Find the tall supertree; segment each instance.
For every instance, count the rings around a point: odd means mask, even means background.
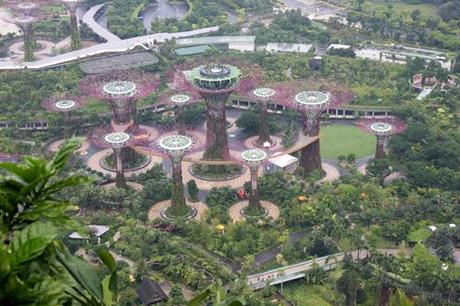
[[[189,150],[192,146],[193,142],[190,137],[182,135],[170,135],[162,138],[158,141],[158,144],[162,150],[164,150],[171,160],[172,168],[172,192],[171,205],[165,212],[166,216],[174,218],[190,216],[192,210],[186,203],[182,174],[182,160],[187,150]]]
[[[285,84],[279,95],[278,101],[285,104],[286,106],[297,110],[301,113],[303,120],[303,134],[309,137],[318,137],[320,129],[320,121],[322,116],[328,109],[333,108],[333,109],[350,102],[353,98],[353,94],[347,89],[340,85],[330,82],[311,80],[306,80]],[[322,164],[320,152],[320,139],[318,138],[310,144],[304,147],[301,151],[299,163],[303,170],[305,175],[309,175],[314,171],[322,171]],[[302,91],[302,88],[316,88],[319,90],[312,90]]]
[[[112,125],[115,130],[125,132],[130,129],[137,128],[135,121],[137,110],[137,103],[138,99],[144,98],[153,93],[160,83],[159,76],[134,70],[121,70],[112,72],[105,74],[91,75],[83,79],[80,83],[80,89],[83,94],[94,97],[99,100],[106,101],[112,109],[113,114],[112,121]]]
[[[85,1],[83,0],[61,0],[64,5],[66,6],[70,16],[71,41],[71,49],[74,50],[80,49],[82,46],[81,39],[78,22],[76,13],[78,5],[83,2]]]
[[[52,112],[58,112],[63,114],[65,122],[64,127],[64,134],[66,138],[71,137],[71,112],[83,107],[86,101],[83,97],[79,96],[73,96],[63,94],[65,95],[60,95],[52,96],[46,99],[42,102],[42,106],[48,110]]]
[[[407,127],[404,121],[396,117],[386,117],[384,118],[363,118],[357,121],[356,123],[360,128],[368,133],[375,135],[377,139],[376,146],[375,159],[380,159],[385,157],[385,147],[388,140],[392,135],[403,133]]]
[[[122,132],[114,132],[108,134],[104,136],[104,141],[113,149],[115,157],[116,181],[116,186],[119,188],[128,188],[128,187],[124,173],[124,165],[121,154],[121,150],[127,147],[131,138],[129,134]]]
[[[251,180],[250,181],[251,185],[249,195],[249,204],[245,211],[245,215],[259,216],[264,214],[264,209],[260,203],[260,199],[258,181],[258,172],[260,168],[266,160],[267,156],[267,153],[260,149],[251,149],[242,152],[240,158],[243,163],[249,168]]]
[[[161,104],[166,104],[175,106],[175,118],[176,126],[179,135],[186,135],[187,128],[184,116],[185,107],[197,103],[201,101],[200,97],[195,93],[189,93],[183,92],[181,93],[167,92],[161,95],[160,95],[158,99]]]
[[[40,20],[44,17],[43,13],[39,9],[40,0],[36,3],[30,2],[20,2],[15,1],[7,3],[9,8],[13,11],[13,19],[10,21],[16,24],[20,28],[23,33],[24,45],[24,62],[30,62],[36,60],[34,53],[35,49],[39,46],[35,39],[34,32],[34,24]]]
[[[170,87],[175,90],[182,91],[198,92],[202,97],[206,103],[207,111],[207,123],[206,148],[202,158],[205,160],[229,160],[230,156],[226,126],[227,122],[226,113],[226,102],[228,98],[235,90],[240,89],[246,92],[250,88],[254,88],[256,83],[260,81],[260,69],[254,65],[241,63],[230,59],[225,59],[232,64],[215,63],[205,64],[190,63],[187,65],[176,67],[169,73],[170,81]],[[209,168],[217,173],[221,173],[225,171],[225,167],[220,165],[214,165]]]

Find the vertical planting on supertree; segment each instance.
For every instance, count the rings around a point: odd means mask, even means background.
[[[275,90],[271,88],[266,87],[262,87],[256,89],[252,91],[252,95],[256,98],[259,103],[260,107],[259,125],[258,138],[255,144],[259,147],[264,147],[273,145],[274,143],[270,137],[270,132],[268,120],[268,105],[271,100],[275,95]]]
[[[386,155],[386,145],[389,139],[392,135],[399,134],[405,131],[406,125],[404,121],[398,118],[394,117],[387,117],[383,118],[362,118],[356,122],[357,126],[368,133],[372,134],[376,136],[376,144],[375,159],[383,159]]]
[[[258,182],[258,171],[265,161],[267,157],[267,155],[263,150],[259,149],[251,149],[245,151],[241,153],[241,159],[245,165],[249,168],[250,172],[250,182],[249,203],[248,207],[244,211],[245,214],[251,216],[259,216],[264,214],[264,208],[261,206]]]
[[[35,18],[31,16],[19,16],[14,19],[16,25],[22,30],[24,43],[23,47],[24,51],[24,62],[30,62],[36,60],[34,53],[37,43],[34,37],[33,32],[33,23],[35,20]]]
[[[114,152],[115,158],[116,180],[116,186],[119,188],[127,188],[126,179],[124,173],[124,165],[121,154],[121,150],[127,146],[130,139],[130,135],[126,133],[122,132],[116,132],[108,134],[104,137],[105,142],[109,144],[112,148]]]
[[[84,0],[61,0],[67,8],[70,18],[71,41],[71,49],[74,50],[80,49],[82,46],[81,38],[76,12],[78,5]]]
[[[164,150],[171,160],[172,168],[172,192],[171,205],[165,212],[168,217],[173,218],[187,217],[191,213],[192,209],[188,206],[187,207],[184,191],[184,187],[182,175],[182,160],[186,151],[190,149],[192,145],[192,139],[183,135],[171,135],[163,137],[159,141],[159,145],[163,151]]]

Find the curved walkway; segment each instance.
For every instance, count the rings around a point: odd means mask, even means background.
[[[105,169],[100,166],[100,160],[108,155],[113,151],[109,148],[100,151],[91,156],[87,161],[87,165],[91,170],[99,172],[112,178],[115,178],[116,174],[115,172],[105,170]],[[162,164],[162,159],[158,157],[157,158],[152,156],[149,164],[142,168],[134,171],[125,171],[125,177],[128,178],[139,174],[144,173],[154,167],[158,163]]]
[[[171,200],[166,200],[157,203],[153,205],[150,209],[148,213],[148,220],[152,221],[159,218],[162,219],[161,215],[162,214],[160,213],[171,206]],[[196,209],[197,213],[197,215],[192,219],[201,220],[206,216],[206,212],[208,209],[207,205],[202,202],[188,202],[187,200],[187,205]]]
[[[173,33],[158,33],[131,38],[123,40],[108,31],[101,26],[94,20],[94,16],[98,10],[102,8],[105,4],[93,6],[83,17],[82,20],[85,23],[96,33],[107,40],[107,42],[86,48],[81,49],[52,57],[47,58],[32,62],[16,63],[18,62],[11,62],[9,58],[0,62],[0,70],[18,70],[22,69],[39,70],[64,65],[68,63],[102,54],[113,53],[122,53],[133,49],[137,47],[141,47],[145,49],[150,49],[154,42],[161,43],[176,38],[180,38],[212,33],[219,30],[219,26],[210,27],[188,31]]]
[[[323,169],[326,173],[325,177],[318,181],[319,182],[332,182],[340,178],[341,174],[338,168],[331,164],[324,162],[323,161],[322,166]]]
[[[244,221],[247,217],[241,213],[242,209],[243,209],[249,205],[249,201],[241,201],[231,206],[228,212],[231,219],[232,219],[233,223],[240,222]],[[278,207],[274,204],[272,202],[266,201],[261,200],[260,202],[262,207],[266,209],[268,212],[268,217],[274,220],[278,219],[280,215],[280,211]]]

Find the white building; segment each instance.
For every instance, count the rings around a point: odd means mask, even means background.
[[[328,46],[327,50],[329,53],[330,49],[350,49],[352,48],[351,45],[339,44],[332,44]]]
[[[256,36],[209,36],[205,37],[183,38],[175,40],[178,46],[184,46],[207,45],[213,45],[217,47],[222,47],[227,48],[230,50],[242,51],[246,51],[255,52],[255,42]]]
[[[312,46],[311,44],[291,43],[282,43],[272,42],[267,44],[265,48],[266,52],[271,52],[275,53],[279,52],[300,53],[307,53],[311,50]]]
[[[290,173],[294,172],[298,165],[298,158],[288,154],[283,154],[269,159],[270,164],[269,166],[269,170],[276,171],[285,171]]]
[[[100,243],[101,241],[101,236],[108,232],[110,228],[106,226],[102,225],[88,225],[88,230],[89,228],[90,235],[95,235],[93,236],[97,237],[97,242]],[[72,239],[81,240],[88,240],[91,238],[88,236],[83,236],[77,232],[72,232],[68,237]]]

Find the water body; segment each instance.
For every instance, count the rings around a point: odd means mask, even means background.
[[[148,5],[141,14],[141,18],[143,19],[144,27],[147,31],[150,31],[152,22],[156,19],[176,18],[180,20],[186,15],[189,9],[186,2],[171,2],[167,0],[157,0],[157,2]]]

